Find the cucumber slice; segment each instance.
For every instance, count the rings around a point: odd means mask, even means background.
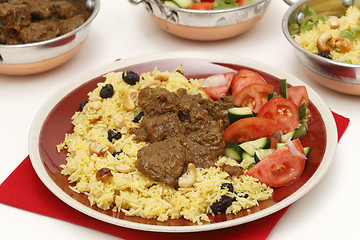
[[[277,143],[276,146],[276,150],[280,148],[286,144],[287,143]]]
[[[180,8],[180,6],[174,2],[169,0],[166,1],[165,0],[163,4],[167,6],[176,8]]]
[[[268,137],[264,137],[256,140],[245,142],[241,144],[240,145],[241,148],[251,156],[254,157],[255,153],[255,149],[262,149],[269,148],[271,144],[271,139]]]
[[[243,152],[242,155],[242,159],[247,160],[249,160],[255,162],[254,157],[250,155],[246,152]]]
[[[274,97],[277,97],[279,95],[275,92],[273,92],[268,95],[268,100],[269,100]]]
[[[295,133],[295,130],[291,131],[281,136],[281,138],[280,142],[283,143],[287,143],[285,142],[289,139],[292,139]]]
[[[229,157],[236,160],[237,161],[241,161],[242,159],[242,154],[243,150],[239,145],[238,143],[234,142],[230,142],[226,145],[225,150],[225,156]]]
[[[305,156],[308,158],[310,155],[312,149],[310,148],[312,147],[304,147]]]
[[[280,79],[279,84],[279,89],[280,95],[284,98],[288,98],[288,91],[287,80],[285,79]]]
[[[256,150],[254,158],[256,163],[260,161],[261,159],[266,157],[275,151],[275,149],[259,149],[257,150]],[[258,155],[259,153],[260,155],[260,156]]]
[[[299,117],[300,121],[304,120],[306,117],[307,108],[304,102],[303,104],[301,104],[298,110]]]
[[[300,138],[306,135],[308,130],[308,126],[306,122],[301,122],[300,126],[295,130],[293,137],[293,139]]]
[[[190,7],[191,5],[195,3],[195,1],[193,0],[173,0],[174,4],[175,3],[182,8],[186,8],[186,9]]]
[[[246,107],[233,107],[228,109],[228,113],[230,124],[231,124],[241,119],[249,117],[253,117],[254,115],[254,114],[251,109],[252,108]]]
[[[249,169],[255,165],[256,163],[254,157],[249,155],[248,153],[244,152],[242,154],[242,163],[241,163],[245,169]]]

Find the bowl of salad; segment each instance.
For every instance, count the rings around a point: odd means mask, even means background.
[[[225,39],[233,37],[245,32],[252,28],[264,15],[271,0],[129,0],[131,3],[136,4],[144,3],[147,10],[154,22],[164,30],[174,35],[184,38],[194,40],[209,41]]]

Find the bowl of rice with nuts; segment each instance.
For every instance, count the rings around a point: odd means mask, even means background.
[[[295,53],[297,58],[312,79],[325,86],[336,91],[353,95],[360,95],[360,59],[359,55],[360,47],[360,1],[347,1],[333,0],[325,2],[323,1],[306,1],[304,0],[293,3],[290,1],[292,5],[284,15],[282,24],[284,35],[294,48]]]
[[[30,135],[31,142],[29,147],[32,163],[41,180],[59,198],[74,208],[88,215],[109,223],[130,228],[164,232],[184,232],[212,230],[237,225],[263,217],[288,206],[309,191],[321,178],[329,166],[336,142],[331,136],[337,135],[330,111],[312,90],[308,89],[311,102],[309,108],[311,115],[308,134],[300,141],[307,146],[315,135],[321,140],[318,145],[312,145],[311,158],[299,176],[280,186],[271,187],[245,172],[255,165],[254,160],[236,160],[224,152],[223,132],[229,127],[228,108],[233,106],[231,95],[214,100],[204,89],[204,82],[211,76],[224,76],[224,72],[234,73],[242,68],[257,72],[271,84],[277,84],[280,76],[288,78],[289,84],[303,84],[298,80],[286,75],[273,76],[279,73],[261,64],[245,59],[229,61],[229,57],[215,54],[187,52],[171,52],[121,60],[105,66],[59,91],[40,110],[34,121]]]

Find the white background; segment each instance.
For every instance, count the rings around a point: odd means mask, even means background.
[[[134,6],[125,0],[103,0],[101,4],[100,12],[92,24],[89,36],[83,47],[75,57],[65,65],[46,73],[24,77],[13,77],[0,75],[0,181],[1,184],[28,154],[28,134],[33,119],[39,108],[56,90],[93,69],[112,62],[116,59],[158,52],[178,50],[198,50],[232,54],[248,57],[271,65],[285,72],[292,74],[311,86],[326,102],[332,110],[351,119],[349,127],[338,145],[334,161],[327,174],[313,190],[292,205],[271,233],[268,239],[272,240],[305,239],[343,239],[346,235],[350,239],[360,239],[359,223],[356,219],[360,212],[359,204],[360,158],[358,149],[360,128],[360,113],[359,109],[360,97],[341,94],[325,88],[309,79],[296,59],[291,46],[283,35],[281,28],[282,17],[289,6],[279,0],[272,1],[263,19],[250,31],[232,39],[215,42],[199,42],[182,39],[171,35],[157,27],[150,19],[143,5]],[[118,239],[116,237],[59,220],[0,204],[0,233],[2,239],[46,239],[65,239],[69,240],[88,239]]]

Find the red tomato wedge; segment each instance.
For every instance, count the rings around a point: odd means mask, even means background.
[[[273,92],[274,86],[269,84],[259,83],[252,83],[244,88],[239,92],[236,94],[233,100],[233,104],[236,106],[241,107],[247,107],[251,108],[253,112],[257,113],[268,100],[268,95]]]
[[[299,119],[298,108],[291,100],[280,97],[274,97],[264,104],[258,113],[257,116],[271,119],[277,124],[283,133],[286,133],[295,129],[299,126],[300,121]]]
[[[299,139],[296,139],[291,142],[273,152],[247,171],[245,174],[257,178],[260,182],[265,184],[270,187],[281,187],[286,185],[290,183],[301,176],[305,166],[306,160],[304,153],[303,147]]]
[[[213,3],[211,2],[197,2],[199,3],[195,3],[190,6],[189,9],[196,10],[212,10],[213,6]]]
[[[261,75],[254,71],[253,71],[246,69],[240,69],[233,79],[232,86],[231,84],[232,95],[236,95],[238,93],[244,88],[250,84],[255,83],[268,83],[262,77]]]
[[[236,0],[236,2],[237,2],[239,6],[241,6],[245,4],[246,0]]]
[[[231,141],[241,143],[248,141],[257,139],[263,137],[269,137],[280,130],[276,123],[272,120],[267,118],[255,117],[248,117],[250,118],[245,118],[237,121],[229,126],[223,133],[223,140],[227,143]]]
[[[270,147],[268,148],[275,149],[277,144],[278,143],[280,143],[273,137],[270,138],[271,142]]]
[[[231,85],[233,78],[235,74],[234,72],[229,72],[227,73],[214,75],[206,78],[203,82],[202,85],[203,90],[211,97],[216,100],[217,99],[218,99],[222,96],[227,94]]]
[[[308,106],[309,100],[308,94],[306,89],[305,86],[294,86],[288,88],[288,97],[298,108],[303,103],[305,103],[306,106]]]

